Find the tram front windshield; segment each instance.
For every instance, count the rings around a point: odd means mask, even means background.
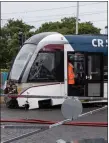
[[[9,78],[10,79],[18,81],[26,65],[30,59],[34,52],[36,48],[36,45],[30,44],[25,44],[21,49],[18,54],[15,60],[10,73]]]
[[[30,70],[28,78],[28,82],[63,82],[64,80],[64,53],[60,51],[50,52],[52,51],[47,52],[43,51],[44,52],[40,51],[37,56]]]

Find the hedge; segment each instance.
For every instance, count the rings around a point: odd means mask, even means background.
[[[10,70],[8,69],[1,69],[0,72],[8,72]]]

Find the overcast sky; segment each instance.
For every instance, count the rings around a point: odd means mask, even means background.
[[[61,18],[66,17],[76,16],[76,2],[72,2],[74,1],[70,2],[2,2],[1,5],[1,18],[4,19],[1,23],[3,26],[6,22],[5,18],[6,19],[14,18],[17,19],[21,19],[28,24],[35,26],[36,30],[39,26],[41,26],[42,23],[47,22],[60,20]],[[83,22],[89,21],[93,22],[95,26],[102,29],[101,31],[104,35],[105,31],[104,29],[106,25],[107,27],[107,2],[79,2],[79,20],[80,18],[82,23]]]

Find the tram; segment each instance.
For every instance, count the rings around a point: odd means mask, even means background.
[[[60,96],[65,97],[69,96],[68,89],[67,66],[68,68],[68,57],[71,57],[75,72],[75,80],[76,82],[74,86],[80,93],[77,95],[72,94],[72,96],[85,97],[107,97],[108,95],[108,39],[108,35],[63,35],[59,33],[55,32],[46,32],[44,33],[40,33],[33,36],[26,40],[16,57],[10,70],[6,86],[10,83],[10,81],[16,85],[17,93],[19,95],[25,95],[30,96],[28,95],[53,96]],[[45,98],[18,98],[20,97],[14,99],[10,98],[11,100],[5,99],[6,104],[8,108],[15,106],[24,107],[28,101],[29,109],[40,108],[41,106],[48,105],[52,106],[62,104],[65,99]]]

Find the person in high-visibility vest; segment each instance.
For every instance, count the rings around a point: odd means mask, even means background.
[[[73,65],[69,62],[68,65],[68,84],[74,85],[75,83],[75,78],[74,80],[75,76],[74,69]]]
[[[73,93],[73,86],[75,83],[75,77],[74,68],[72,64],[70,59],[69,58],[68,65],[68,96],[74,96],[72,95]]]

